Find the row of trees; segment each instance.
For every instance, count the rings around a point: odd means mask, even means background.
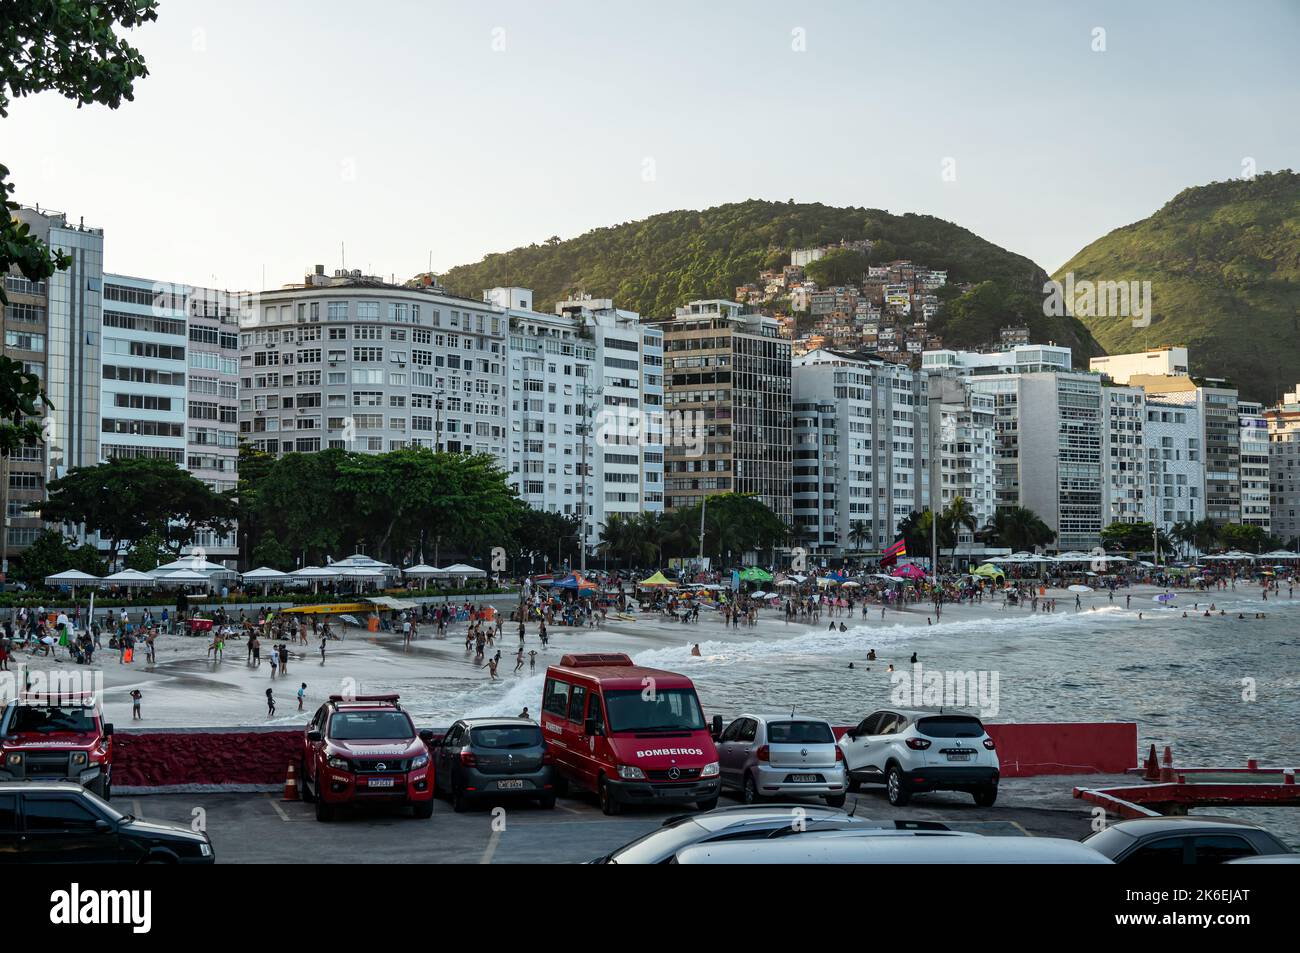
[[[662,565],[668,558],[697,556],[700,550],[701,504],[671,513],[612,514],[600,530],[599,552],[619,565],[641,567]],[[711,496],[703,507],[703,549],[706,556],[729,563],[743,553],[768,550],[788,544],[790,529],[759,497],[734,493]]]
[[[924,555],[930,552],[932,536],[937,536],[939,550],[953,552],[964,528],[978,541],[988,545],[1006,547],[1016,551],[1031,551],[1036,547],[1049,545],[1057,536],[1034,510],[1023,507],[1011,507],[998,510],[989,524],[980,527],[968,500],[958,496],[940,512],[936,527],[932,511],[912,512],[899,523],[899,535],[903,537],[909,554]],[[870,526],[864,522],[851,525],[850,538],[857,545],[870,538]]]

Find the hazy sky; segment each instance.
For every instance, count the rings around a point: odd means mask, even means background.
[[[700,208],[755,197],[928,213],[949,219],[1052,270],[1097,236],[1150,214],[1185,186],[1240,176],[1246,156],[1262,171],[1300,166],[1300,3],[1292,2],[876,2],[478,2],[162,0],[158,21],[132,33],[152,71],[121,109],[77,108],[51,92],[16,102],[0,127],[0,160],[10,166],[19,201],[60,210],[106,230],[106,268],[131,274],[241,290],[295,281],[314,263],[354,266],[402,280],[432,264],[436,271],[501,250],[677,208]],[[1105,52],[1093,51],[1097,27],[1104,29]]]

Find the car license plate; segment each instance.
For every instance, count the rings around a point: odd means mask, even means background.
[[[815,783],[817,779],[816,774],[795,774],[791,776],[792,783]]]
[[[393,787],[395,782],[393,778],[369,778],[368,786],[373,788],[378,787]]]
[[[958,753],[950,753],[946,756],[949,761],[969,761],[971,758],[971,753],[967,752],[962,752]]]
[[[524,780],[501,780],[495,783],[498,790],[518,790],[524,787]]]

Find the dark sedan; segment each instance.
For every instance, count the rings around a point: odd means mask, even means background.
[[[180,825],[146,821],[121,813],[97,795],[73,782],[29,782],[0,783],[0,863],[117,864],[155,863],[214,864],[213,849],[208,835]]]
[[[465,810],[471,801],[491,798],[494,802],[506,797],[534,798],[545,808],[554,808],[556,799],[554,769],[551,756],[545,747],[541,730],[537,722],[521,718],[473,718],[456,721],[447,731],[440,744],[433,749],[435,758],[435,790],[448,795],[456,812]]]
[[[1253,857],[1290,854],[1290,849],[1273,835],[1260,827],[1231,819],[1189,816],[1170,816],[1120,821],[1084,839],[1083,843],[1105,855],[1118,864],[1137,866],[1174,866],[1194,864],[1215,864]]]

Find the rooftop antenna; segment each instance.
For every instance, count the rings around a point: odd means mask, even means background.
[[[345,243],[342,241],[340,242],[341,256],[341,268],[346,271]]]

